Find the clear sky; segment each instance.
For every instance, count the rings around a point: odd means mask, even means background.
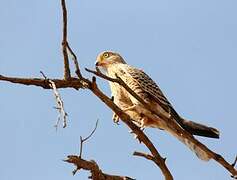
[[[209,147],[224,156],[227,160],[232,162],[237,152],[236,133],[237,123],[236,119],[237,85],[236,81],[237,73],[237,20],[237,0],[150,0],[146,1],[136,0],[101,0],[97,1],[83,0],[68,0],[69,30],[69,40],[79,59],[81,67],[93,67],[96,56],[100,51],[109,49],[121,53],[128,63],[145,70],[160,86],[178,112],[183,116],[218,128],[221,133],[221,140],[198,138]],[[68,126],[65,130],[61,128],[56,132],[53,126],[57,118],[57,113],[54,108],[55,102],[51,91],[38,88],[0,82],[0,176],[0,180],[46,180],[57,179],[64,180],[86,179],[89,174],[83,171],[79,172],[74,178],[71,174],[72,166],[61,161],[69,154],[79,153],[79,135],[86,136],[93,129],[96,119],[100,119],[98,128],[92,139],[85,144],[83,158],[96,160],[102,169],[108,173],[126,175],[142,180],[162,179],[161,171],[150,161],[132,156],[134,150],[148,152],[145,147],[135,141],[125,125],[116,126],[111,120],[112,112],[87,90],[76,91],[71,89],[60,90],[68,115]],[[60,1],[52,0],[48,1],[34,0],[1,0],[0,7],[0,74],[12,76],[27,77],[41,77],[39,72],[43,71],[49,78],[62,77],[63,65],[60,47],[61,35],[61,12]],[[206,163],[201,161],[182,144],[165,132],[147,128],[147,132],[161,154],[167,158],[167,164],[176,180],[226,180],[230,179],[228,172],[213,161]],[[98,79],[99,86],[109,95],[110,91],[107,82]],[[84,76],[92,76],[83,71]]]

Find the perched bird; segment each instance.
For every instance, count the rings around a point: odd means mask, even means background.
[[[203,160],[207,161],[211,158],[209,154],[200,146],[196,143],[193,135],[215,138],[219,138],[219,132],[217,129],[210,127],[191,121],[186,120],[180,116],[174,109],[171,104],[168,100],[164,95],[158,86],[145,72],[137,68],[131,66],[127,64],[123,58],[117,53],[109,51],[101,52],[97,57],[96,62],[96,66],[104,69],[109,77],[113,78],[120,77],[127,85],[133,91],[156,111],[162,114],[162,117],[158,116],[149,110],[123,87],[117,83],[113,82],[109,82],[114,102],[116,105],[129,115],[136,125],[142,128],[149,127],[157,128],[162,129],[167,131],[177,138],[195,152],[198,157]],[[189,138],[185,137],[181,132],[180,134],[180,129],[188,132]],[[169,125],[171,121],[175,123],[176,127],[175,128]],[[115,121],[118,121],[118,117],[115,113],[113,117]]]

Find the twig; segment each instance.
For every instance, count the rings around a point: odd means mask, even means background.
[[[64,161],[68,163],[74,164],[76,167],[76,168],[73,172],[73,176],[78,170],[82,169],[87,170],[91,172],[91,176],[89,178],[93,180],[135,180],[135,179],[125,176],[120,176],[107,174],[102,172],[102,171],[99,167],[97,163],[93,160],[89,161],[85,160],[80,157],[72,155],[69,155]]]
[[[86,68],[85,69],[86,71],[91,73],[106,80],[113,82],[119,83],[121,85],[118,79],[114,78],[112,78],[103,74],[97,67],[96,70],[96,71]]]
[[[81,158],[82,157],[83,143],[85,142],[92,137],[92,136],[95,132],[97,128],[99,120],[97,118],[96,124],[94,128],[90,134],[91,135],[89,135],[85,138],[83,139],[81,135],[80,138],[80,152],[79,157]]]
[[[237,162],[237,155],[232,165],[234,168]]]
[[[147,154],[140,152],[135,151],[133,154],[134,156],[138,156],[146,158],[146,159],[154,161],[154,157],[152,155],[148,154]]]
[[[80,80],[81,79],[83,78],[81,73],[80,70],[79,65],[76,54],[74,53],[70,46],[68,42],[67,43],[67,48],[69,52],[72,56],[72,59],[74,63],[76,71],[75,69],[75,72]]]
[[[61,4],[63,15],[63,29],[62,46],[62,51],[64,59],[64,79],[69,79],[71,78],[69,64],[67,49],[67,12],[65,0],[61,0]]]
[[[46,81],[47,79],[47,78],[45,74],[44,75],[43,71],[40,71],[40,72],[44,78]]]
[[[50,86],[52,87],[55,97],[57,106],[56,107],[56,108],[59,112],[58,119],[55,125],[57,131],[58,125],[61,119],[63,119],[63,127],[64,129],[67,125],[67,114],[64,109],[64,104],[58,91],[55,83],[51,80],[49,80]]]
[[[237,162],[237,155],[232,165],[234,168]],[[237,179],[237,175],[233,175],[231,176],[233,179]]]

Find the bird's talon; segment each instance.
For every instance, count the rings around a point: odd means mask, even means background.
[[[118,126],[119,124],[119,116],[118,115],[114,113],[113,115],[113,119],[112,117],[114,124],[115,122]]]

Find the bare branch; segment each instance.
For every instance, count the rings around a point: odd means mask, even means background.
[[[234,168],[237,162],[237,155],[232,165]],[[237,179],[237,175],[232,175],[230,176],[234,179]]]
[[[64,59],[64,79],[69,79],[71,78],[70,71],[68,56],[67,49],[67,12],[65,0],[61,0],[61,3],[63,15],[63,29],[62,46],[62,51]]]
[[[89,135],[85,138],[83,139],[81,135],[80,138],[80,153],[79,157],[81,158],[82,157],[83,143],[90,139],[95,132],[98,126],[99,119],[98,121],[97,119],[95,127],[90,134],[91,135]]]
[[[151,152],[153,156],[154,156],[157,163],[156,163],[160,168],[166,178],[166,180],[173,180],[172,176],[163,159],[158,152],[155,147],[146,135],[132,122],[130,117],[117,106],[113,103],[113,101],[102,92],[97,86],[95,77],[93,77],[92,81],[90,81],[86,79],[81,80],[74,78],[73,78],[66,80],[57,80],[53,79],[54,82],[57,88],[67,88],[67,87],[79,89],[77,88],[87,88],[91,90],[96,96],[100,98],[102,102],[103,102],[119,116],[121,120],[127,124],[132,131],[138,136],[139,141],[143,142],[148,148]],[[49,89],[50,89],[49,82],[44,79],[31,79],[13,78],[5,77],[0,75],[0,80],[3,80],[8,81],[14,83],[18,83],[28,85],[34,85]]]
[[[146,158],[146,159],[154,161],[154,157],[152,155],[148,154],[147,154],[140,152],[135,151],[133,154],[134,156],[138,156]]]
[[[76,165],[76,169],[73,172],[74,175],[78,170],[82,169],[87,170],[91,172],[91,176],[90,178],[94,180],[135,180],[135,179],[125,176],[119,176],[106,174],[102,172],[96,162],[92,160],[90,161],[85,160],[80,158],[80,157],[72,155],[69,155],[66,160],[63,161]]]
[[[59,112],[58,119],[55,125],[56,129],[57,130],[59,123],[62,118],[63,121],[63,127],[64,129],[67,125],[67,113],[66,113],[64,108],[64,104],[60,95],[58,91],[55,83],[53,82],[55,81],[49,80],[50,85],[53,90],[56,101],[57,106],[56,107],[56,108]]]
[[[35,78],[24,78],[12,77],[8,77],[1,75],[0,74],[0,79],[1,81],[5,81],[13,83],[27,85],[31,85],[41,87],[45,89],[51,89],[49,81],[47,79]],[[61,88],[73,88],[78,90],[78,89],[82,88],[86,88],[88,85],[86,81],[83,81],[83,82],[76,78],[70,78],[69,80],[59,79],[51,79],[55,84],[58,89]]]
[[[48,79],[44,73],[45,72],[41,71],[40,72],[46,81]]]
[[[237,155],[232,165],[234,168],[237,162]]]
[[[73,63],[74,61],[75,69],[76,69],[75,72],[80,80],[81,79],[83,78],[81,73],[80,70],[79,65],[76,54],[75,54],[69,45],[68,41],[67,44],[67,48],[72,57]]]
[[[104,74],[96,67],[96,71],[86,68],[84,69],[87,71],[97,76],[109,81],[119,83],[121,86],[120,82],[121,83],[118,79],[112,78],[108,76],[107,76]],[[125,89],[127,90],[131,89],[129,88],[130,89]]]

